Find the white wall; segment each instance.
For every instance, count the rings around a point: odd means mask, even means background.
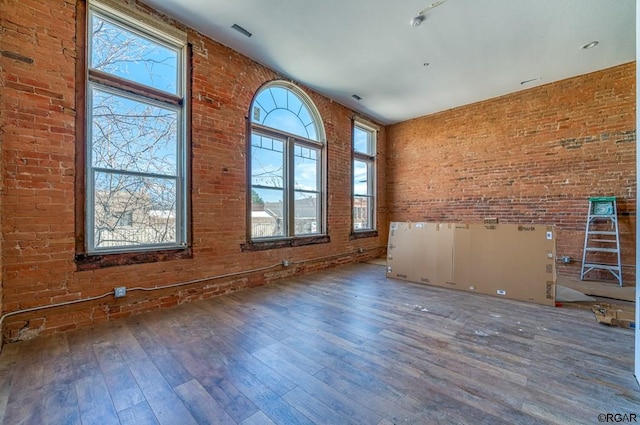
[[[640,25],[637,24],[640,22],[640,7],[636,4],[636,115],[636,151],[637,183],[640,175],[640,151],[637,147],[638,127],[640,120],[640,108],[638,102],[640,98],[640,88],[637,83],[640,79],[640,67],[638,67],[638,58],[640,58]],[[635,377],[640,385],[640,332],[638,328],[640,324],[640,289],[640,274],[636,272],[636,287],[635,322],[636,326],[635,335]],[[640,227],[636,221],[636,271],[640,271]],[[640,205],[640,190],[636,190],[637,194],[637,201],[636,206]]]

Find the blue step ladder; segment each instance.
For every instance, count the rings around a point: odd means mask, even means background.
[[[586,226],[581,273],[580,280],[585,280],[585,275],[594,270],[605,270],[610,272],[616,279],[621,287],[623,286],[622,279],[622,274],[616,197],[591,197],[589,201],[589,209]]]

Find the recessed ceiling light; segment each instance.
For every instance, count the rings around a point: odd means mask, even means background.
[[[597,41],[593,41],[581,46],[581,49],[587,50],[585,49],[590,49],[598,45],[600,43]]]
[[[252,33],[237,24],[233,24],[231,28],[246,36],[247,37],[251,37],[252,35]]]
[[[359,101],[362,99],[361,97],[356,94],[352,94],[352,96],[351,97],[356,100]]]

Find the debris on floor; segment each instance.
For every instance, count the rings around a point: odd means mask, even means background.
[[[593,305],[592,310],[594,313],[596,319],[599,323],[618,327],[635,329],[635,312],[633,308],[617,305],[613,305],[606,303],[602,303],[600,304]]]

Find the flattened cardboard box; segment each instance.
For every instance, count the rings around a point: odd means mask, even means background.
[[[499,224],[491,226],[476,224],[469,226],[471,240],[471,257],[467,263],[472,272],[468,280],[469,284],[476,287],[483,293],[524,301],[555,306],[555,287],[556,281],[555,256],[555,232],[552,226]]]
[[[412,223],[398,222],[391,222],[387,250],[387,277],[412,281],[416,281],[417,276],[413,274],[413,266],[415,258],[415,254],[413,244],[413,238],[414,234],[411,230]]]
[[[390,228],[389,239],[387,249],[387,277],[431,284],[448,281],[452,279],[451,259],[453,247],[453,226],[444,224],[419,222],[415,223],[409,222],[392,222]]]
[[[421,259],[414,262],[414,272],[417,277],[417,282],[431,284],[435,284],[452,280],[452,270],[450,266],[452,249],[453,249],[453,227],[445,225],[433,223],[416,223],[414,227],[413,244],[416,253],[420,253]]]
[[[387,277],[397,278],[444,287],[555,306],[556,271],[555,266],[555,231],[553,226],[539,225],[411,223],[393,222],[391,226],[388,250]]]

